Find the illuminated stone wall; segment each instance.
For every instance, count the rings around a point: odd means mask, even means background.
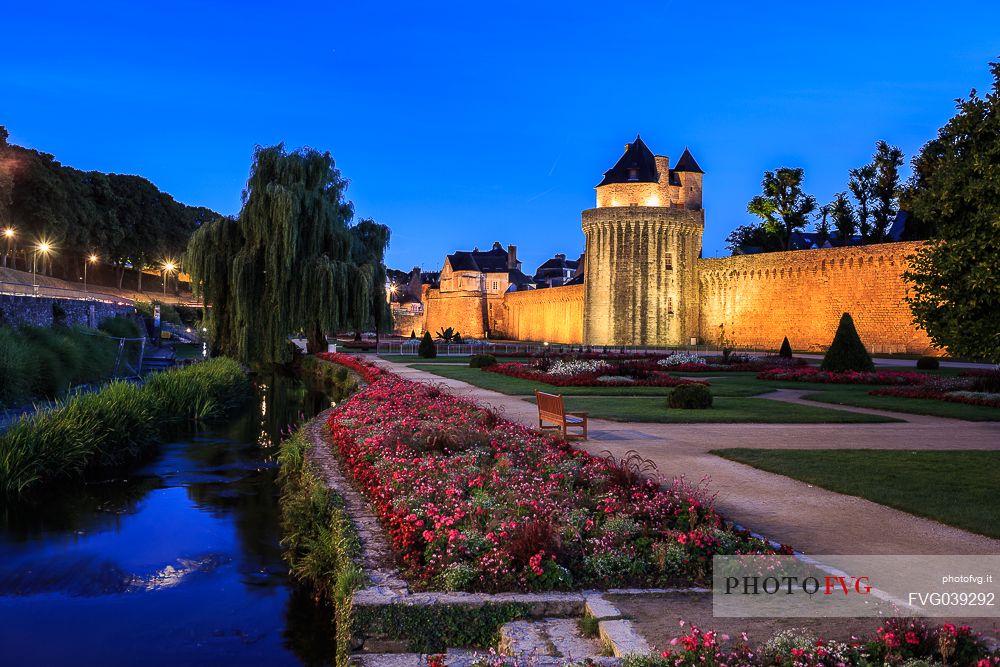
[[[586,286],[583,342],[590,345],[638,345],[667,346],[684,345],[699,332],[697,259],[700,253],[704,221],[704,211],[679,208],[635,206],[592,208],[583,212],[583,230],[586,236],[585,275]]]
[[[493,308],[492,337],[529,341],[580,344],[583,339],[584,285],[571,285],[544,289],[506,293],[498,307]]]
[[[920,243],[888,243],[868,246],[785,252],[723,258],[702,259],[697,262],[700,285],[700,337],[704,343],[717,343],[720,323],[725,325],[725,333],[734,345],[776,350],[786,335],[795,350],[825,350],[831,342],[842,313],[851,313],[865,346],[875,353],[927,353],[933,350],[926,333],[915,328],[909,307],[904,299],[908,288],[902,276],[909,256],[919,247]]]
[[[444,292],[438,289],[424,288],[422,301],[424,306],[424,328],[433,335],[442,329],[451,327],[459,332],[463,337],[481,338],[485,336],[486,316],[486,297],[477,292],[458,291]],[[398,333],[409,335],[408,331]]]

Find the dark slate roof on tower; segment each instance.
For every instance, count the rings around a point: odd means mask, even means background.
[[[676,172],[687,172],[704,173],[688,149],[689,148],[685,148],[684,152],[672,170]]]
[[[597,187],[614,183],[641,182],[658,182],[658,174],[654,155],[637,134],[636,139],[626,147],[624,154],[612,168],[604,173],[604,177]]]

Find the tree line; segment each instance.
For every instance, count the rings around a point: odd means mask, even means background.
[[[9,143],[7,129],[0,125],[0,230],[13,229],[13,236],[0,236],[0,254],[13,253],[8,262],[11,267],[30,271],[35,247],[42,242],[48,242],[56,252],[38,256],[37,272],[72,280],[78,278],[88,255],[97,255],[102,263],[116,267],[119,288],[127,266],[138,269],[159,265],[165,258],[177,258],[182,254],[191,235],[200,225],[220,216],[209,208],[184,205],[143,177],[80,170],[60,164],[52,155]]]
[[[879,140],[870,162],[850,171],[846,190],[837,193],[831,202],[820,205],[816,197],[803,190],[804,172],[802,168],[782,167],[765,173],[762,183],[762,193],[754,197],[747,205],[747,211],[760,219],[757,223],[740,226],[727,237],[727,247],[735,254],[751,247],[760,253],[796,249],[793,242],[796,233],[813,224],[813,240],[817,246],[864,245],[889,241],[891,228],[901,207],[901,202],[905,203],[914,184],[901,184],[899,170],[905,158],[900,148]],[[918,240],[928,238],[931,230],[911,219],[904,230],[903,240]]]

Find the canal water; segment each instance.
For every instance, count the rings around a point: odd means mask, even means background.
[[[164,444],[153,459],[128,472],[55,493],[32,507],[0,507],[0,665],[174,665],[328,665],[334,657],[332,611],[313,602],[311,594],[290,580],[282,555],[275,459],[281,434],[330,405],[331,397],[293,378],[276,376],[258,380],[253,401],[235,418]]]

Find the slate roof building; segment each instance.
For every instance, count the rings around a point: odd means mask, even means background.
[[[555,287],[567,284],[576,274],[580,266],[580,260],[568,260],[565,254],[559,253],[539,266],[536,271],[533,279],[538,287]]]
[[[440,275],[440,289],[442,293],[463,291],[484,294],[501,294],[508,291],[517,291],[535,288],[535,282],[521,271],[521,263],[517,258],[517,247],[509,244],[506,251],[499,242],[495,242],[490,250],[457,251],[447,256]]]

